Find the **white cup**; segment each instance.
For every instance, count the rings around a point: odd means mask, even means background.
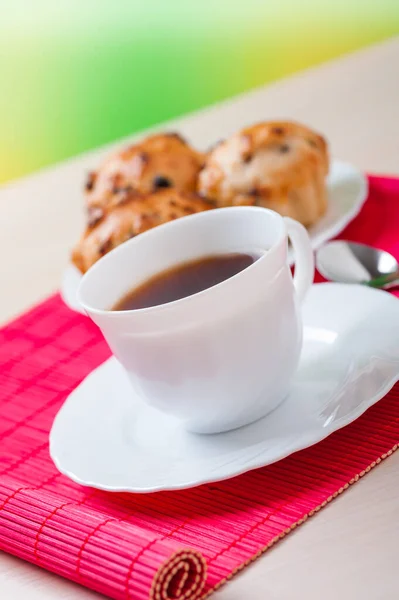
[[[151,406],[180,419],[188,430],[201,433],[214,433],[236,428],[259,419],[275,408],[287,396],[299,359],[302,343],[302,325],[299,306],[313,281],[314,261],[307,231],[298,223],[261,207],[232,207],[208,211],[179,219],[153,229],[123,244],[99,260],[83,277],[78,293],[80,302],[90,317],[100,328],[113,353],[125,368],[135,393]],[[129,291],[152,276],[180,263],[210,255],[252,251],[264,253],[256,262],[228,280],[197,294],[164,305],[129,311],[111,311],[112,306]],[[287,261],[288,236],[291,241],[296,257],[295,275],[293,279]]]

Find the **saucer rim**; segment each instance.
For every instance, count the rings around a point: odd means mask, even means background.
[[[164,486],[166,485],[155,485],[148,487],[118,486],[107,485],[81,478],[70,471],[62,467],[57,457],[53,451],[51,434],[50,432],[49,447],[50,455],[56,467],[61,473],[80,485],[104,491],[119,493],[131,493],[142,494],[160,492],[177,491],[228,480],[254,470],[268,466],[278,462],[297,452],[304,450],[323,441],[332,434],[350,424],[356,420],[375,404],[388,394],[399,380],[399,362],[398,365],[398,374],[392,378],[386,386],[368,402],[361,405],[361,410],[352,412],[348,418],[343,420],[337,421],[337,426],[327,430],[325,436],[309,439],[309,438],[302,444],[298,444],[297,448],[282,454],[277,458],[266,462],[262,461],[251,463],[251,466],[235,471],[234,474],[227,474],[223,476],[218,475],[213,477],[191,480],[183,484]],[[107,362],[112,359],[112,357],[95,370],[100,368]]]

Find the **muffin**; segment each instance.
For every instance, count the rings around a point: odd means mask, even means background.
[[[162,188],[174,188],[183,192],[196,192],[198,174],[203,164],[204,156],[189,146],[181,136],[175,133],[166,133],[152,136],[109,157],[97,171],[90,173],[86,183],[86,197],[89,216],[93,211],[99,215],[99,211],[118,203],[121,198],[132,191],[147,194]]]
[[[218,207],[237,205],[256,205],[272,209],[284,216],[288,216],[297,220],[308,227],[316,223],[325,212],[327,207],[326,177],[329,165],[327,144],[322,136],[303,125],[292,122],[264,122],[244,129],[219,144],[208,153],[204,167],[199,176],[198,188],[200,195],[214,201]]]
[[[117,204],[102,210],[97,219],[92,218],[81,239],[72,252],[72,261],[83,274],[100,258],[114,248],[131,238],[156,226],[181,217],[210,209],[213,205],[194,194],[180,192],[176,189],[170,188],[146,195],[130,192]]]

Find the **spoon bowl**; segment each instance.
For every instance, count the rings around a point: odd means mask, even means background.
[[[344,283],[358,283],[378,288],[388,289],[399,285],[399,263],[392,255],[385,251],[364,244],[339,240],[335,240],[324,245],[316,252],[316,262],[317,268],[324,278],[332,281]]]

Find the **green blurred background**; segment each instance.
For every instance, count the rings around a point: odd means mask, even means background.
[[[118,138],[156,123],[215,102],[307,67],[399,33],[399,0],[214,0],[0,0],[0,182],[21,176],[41,167]]]

